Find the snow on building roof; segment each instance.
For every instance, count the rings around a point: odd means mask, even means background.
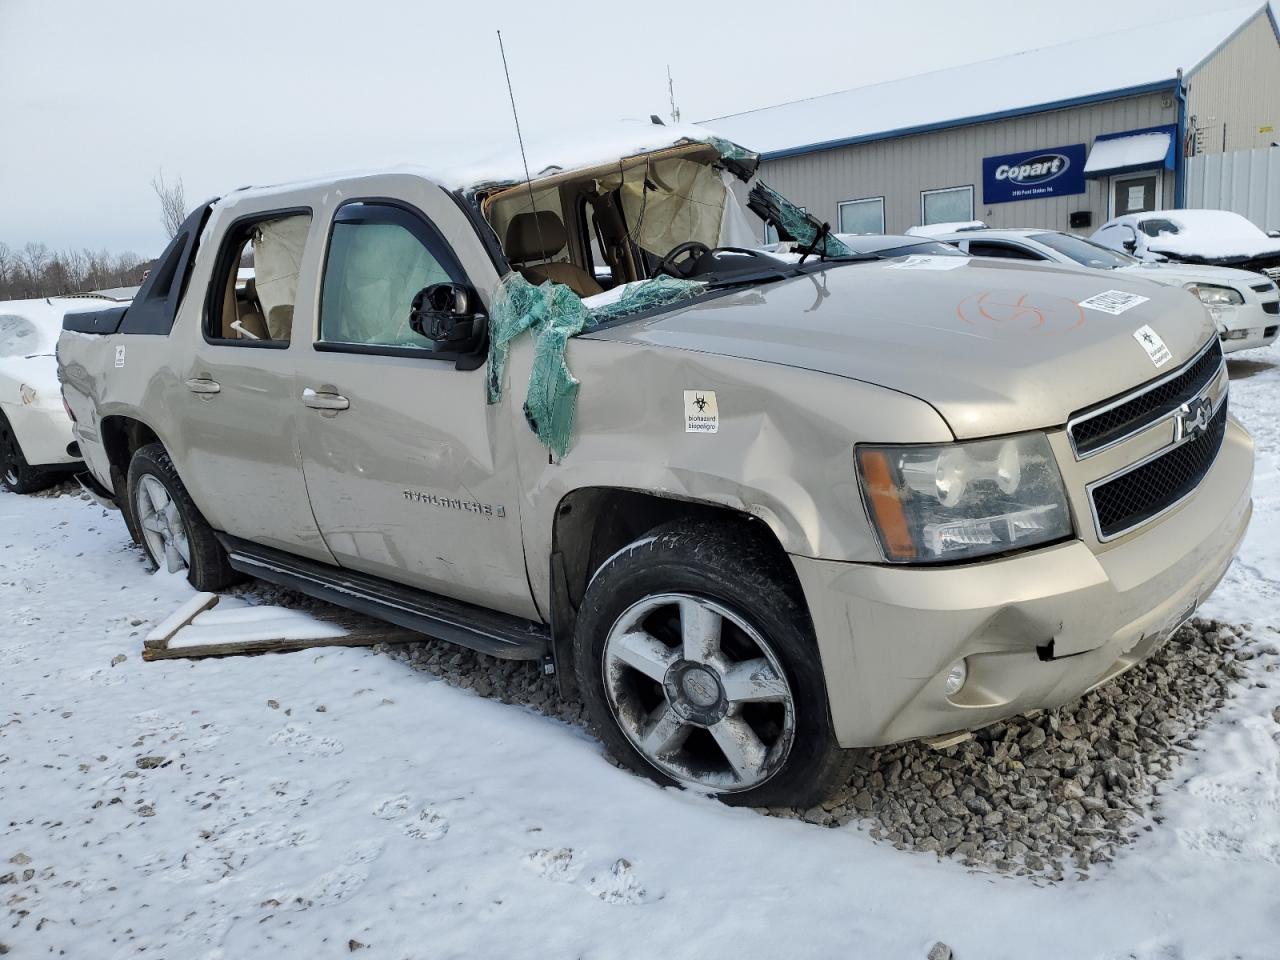
[[[1084,39],[704,121],[720,135],[772,158],[1028,112],[1165,88],[1173,84],[1179,69],[1188,75],[1214,54],[1221,45],[1257,15],[1266,15],[1267,7],[1254,5],[1185,18],[1152,23],[1138,28]]]

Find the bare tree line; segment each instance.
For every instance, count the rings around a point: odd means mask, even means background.
[[[150,181],[161,207],[162,223],[170,240],[176,236],[187,215],[184,185],[180,177],[172,184],[167,183],[161,169],[155,178]]]
[[[0,241],[0,301],[40,298],[139,285],[149,261],[132,252],[113,254],[105,250],[93,251],[89,249],[53,251],[41,243],[28,242],[18,250]],[[162,170],[150,181],[161,208],[161,221],[168,237],[173,239],[186,217],[184,186],[181,177],[171,184],[166,181]]]
[[[147,261],[133,252],[113,254],[105,250],[93,251],[89,249],[54,251],[42,243],[28,243],[17,250],[0,241],[0,300],[32,299],[140,284]]]

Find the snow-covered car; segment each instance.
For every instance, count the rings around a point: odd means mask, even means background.
[[[1218,210],[1182,210],[1178,209],[1124,215],[1108,221],[1093,234],[1091,239],[1112,249],[1129,253],[1147,262],[1168,261],[1229,267],[1263,273],[1280,284],[1280,232],[1265,232],[1245,217],[1233,212]]]
[[[1275,282],[1255,272],[1225,267],[1185,263],[1143,261],[1129,254],[1103,246],[1091,240],[1061,232],[1039,229],[991,229],[965,229],[937,237],[974,256],[1076,265],[1103,270],[1111,270],[1168,285],[1180,286],[1197,295],[1207,308],[1218,330],[1224,352],[1267,346],[1280,335],[1280,293]]]
[[[70,419],[62,403],[54,350],[66,312],[99,309],[107,302],[127,302],[132,291],[107,291],[102,294],[76,297],[32,299],[0,303],[0,486],[14,493],[29,493],[45,488],[77,468],[80,462]]]

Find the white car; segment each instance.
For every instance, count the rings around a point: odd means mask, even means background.
[[[104,302],[128,303],[133,291],[123,290],[83,296],[0,302],[0,486],[13,493],[30,493],[47,487],[80,468],[80,459],[69,417],[63,405],[54,352],[66,312],[103,308]]]
[[[1203,264],[1235,268],[1263,273],[1280,284],[1280,231],[1264,232],[1248,219],[1234,212],[1218,210],[1165,210],[1120,216],[1108,221],[1091,236],[1094,241],[1115,250],[1129,253],[1146,262],[1172,261],[1187,264]]]
[[[1049,262],[1122,272],[1168,285],[1182,286],[1200,297],[1217,325],[1224,353],[1270,345],[1280,333],[1280,293],[1275,282],[1255,272],[1216,266],[1163,262],[1144,262],[1128,254],[1070,234],[1040,229],[978,229],[970,228],[934,237],[952,244],[974,256]]]

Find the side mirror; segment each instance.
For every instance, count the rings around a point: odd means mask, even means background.
[[[1137,243],[1135,238],[1128,238],[1123,241],[1122,245],[1125,251],[1132,254],[1136,251]]]
[[[466,352],[474,349],[481,334],[483,315],[479,310],[479,301],[475,291],[465,285],[456,283],[437,283],[422,289],[413,299],[410,320],[411,329],[433,342],[435,350],[445,352]]]

